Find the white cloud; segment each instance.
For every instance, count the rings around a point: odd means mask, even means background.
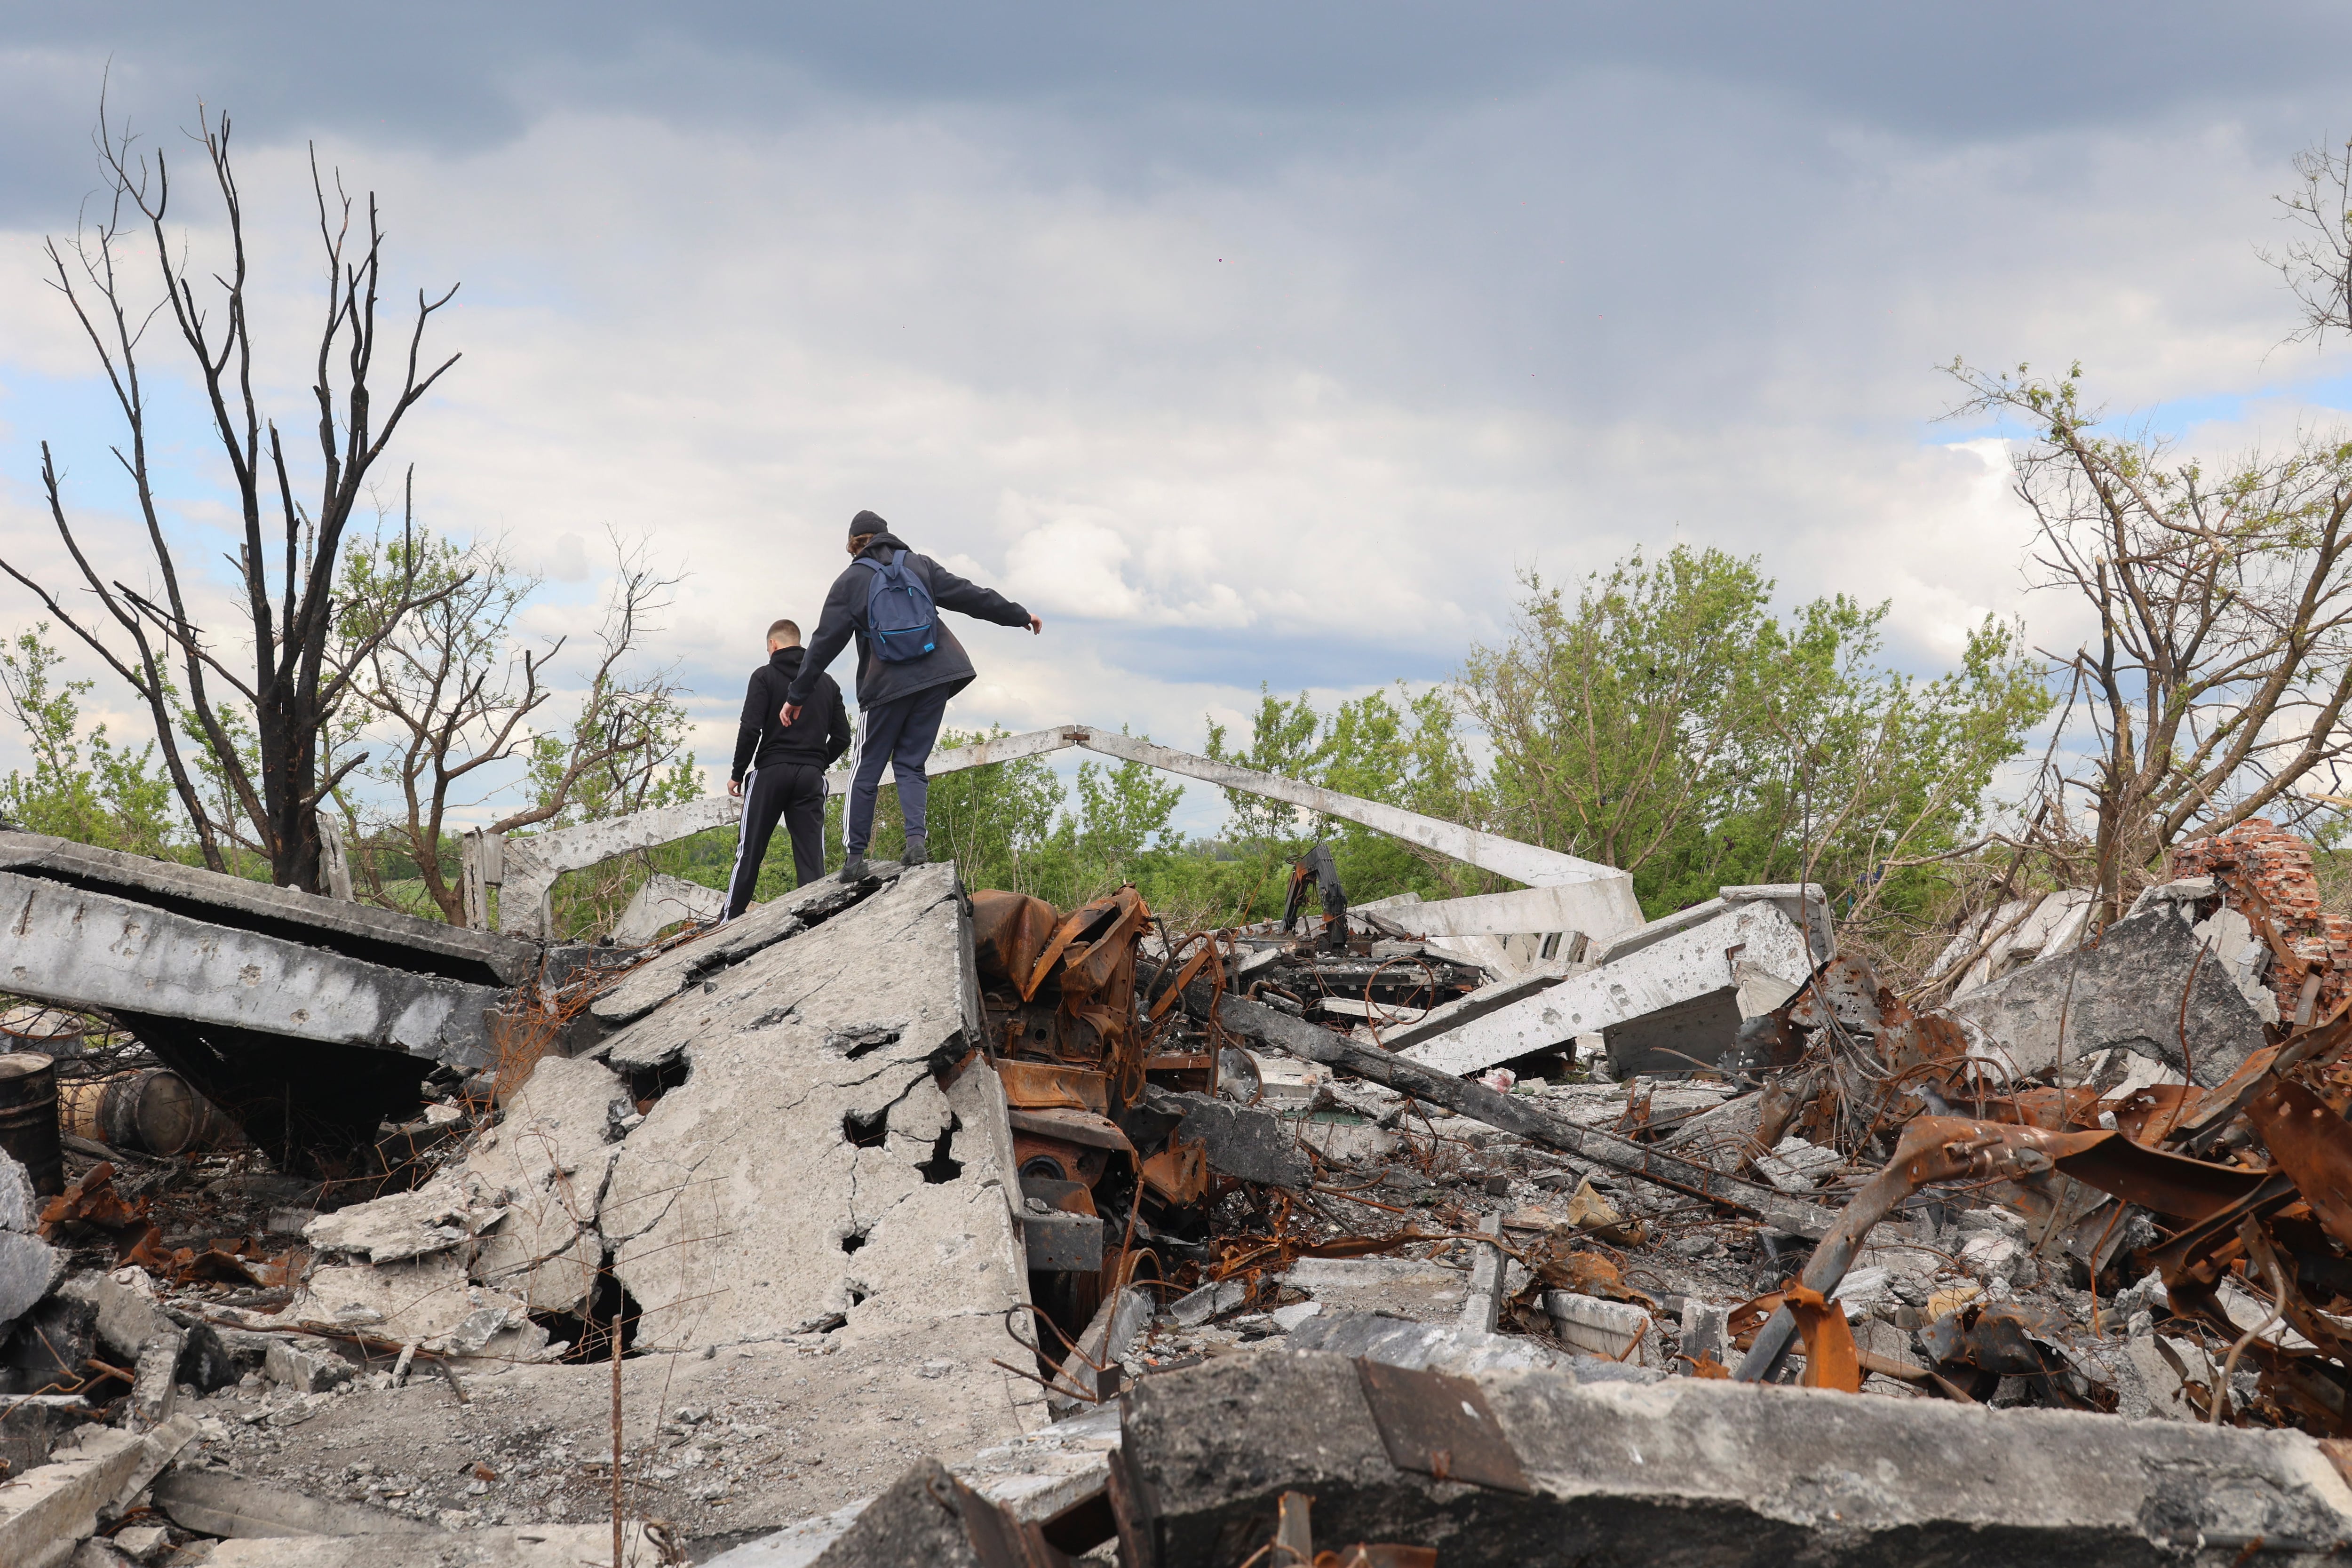
[[[1675,539],[1759,555],[1791,600],[1835,590],[1893,603],[1892,653],[1920,666],[1949,661],[1984,613],[2026,615],[2037,642],[2076,636],[2073,606],[2024,590],[2027,521],[2008,494],[2003,446],[1970,426],[1928,424],[1954,396],[1938,362],[2084,359],[2119,405],[2261,388],[2326,365],[2262,360],[2284,324],[2276,293],[2248,257],[2293,142],[2236,114],[1919,144],[1717,83],[1601,72],[1347,138],[1323,137],[1225,168],[1178,162],[1114,176],[1070,153],[1088,127],[1074,111],[824,101],[779,127],[693,124],[559,105],[509,143],[466,153],[346,143],[325,152],[382,195],[393,233],[390,302],[464,278],[436,340],[467,356],[398,441],[428,526],[505,537],[552,581],[532,630],[593,632],[605,530],[643,538],[689,574],[652,650],[692,681],[703,759],[727,752],[742,678],[776,615],[813,621],[855,510],[879,510],[911,542],[1047,616],[1042,639],[980,626],[966,638],[981,671],[954,723],[1120,722],[1194,745],[1203,713],[1241,720],[1262,681],[1332,695],[1446,673],[1473,642],[1502,634],[1523,565],[1559,581]],[[81,362],[54,298],[35,287],[31,236],[0,236],[0,382],[10,551],[30,520],[28,443],[50,433],[81,477],[103,474],[102,420],[49,388]],[[311,314],[299,151],[252,145],[243,165],[268,288],[259,318],[285,346],[264,368],[274,407],[298,429],[310,366],[298,346]],[[210,472],[191,430],[186,485]],[[214,551],[217,509],[189,507]],[[109,547],[137,559],[118,518]],[[32,618],[9,597],[0,628]]]

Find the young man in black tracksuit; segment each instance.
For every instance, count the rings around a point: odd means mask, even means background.
[[[932,650],[907,662],[890,662],[873,656],[866,617],[875,574],[856,563],[861,556],[888,563],[904,551],[908,573],[920,578],[935,606],[1013,627],[1042,632],[1042,620],[993,591],[975,585],[908,548],[871,510],[859,510],[850,524],[847,548],[853,563],[832,585],[806,658],[786,695],[783,717],[788,724],[816,701],[824,669],[854,637],[858,652],[856,684],[860,708],[856,762],[846,812],[845,882],[863,879],[880,775],[886,763],[894,768],[906,831],[906,863],[921,864],[927,857],[927,759],[940,728],[947,700],[976,678],[970,658],[944,623],[934,624]]]
[[[768,632],[769,662],[752,673],[740,721],[730,791],[743,801],[738,851],[725,917],[731,920],[747,909],[779,816],[787,826],[799,884],[804,885],[824,877],[824,773],[849,748],[851,733],[842,693],[834,680],[819,672],[811,687],[806,713],[788,721],[783,715],[787,689],[803,666],[798,625],[787,619],[775,622]]]

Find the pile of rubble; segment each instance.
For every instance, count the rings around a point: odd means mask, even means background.
[[[2317,1561],[2352,1542],[2352,947],[2317,905],[2308,847],[2258,822],[2183,848],[2168,882],[2093,938],[2079,898],[2022,901],[1955,940],[1953,1001],[1915,1009],[1834,938],[1815,889],[1749,887],[1633,930],[1580,931],[1595,904],[1551,889],[1349,908],[1324,855],[1301,865],[1285,921],[1221,932],[1170,932],[1130,888],[1076,910],[958,885],[952,867],[882,867],[640,946],[546,947],[147,869],[49,842],[0,843],[0,893],[109,931],[112,958],[58,942],[64,984],[20,963],[12,987],[116,1019],[235,1123],[229,1147],[163,1155],[71,1135],[51,1194],[0,1156],[1,1563],[1261,1563]]]

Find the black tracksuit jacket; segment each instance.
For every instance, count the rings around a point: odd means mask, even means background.
[[[752,672],[740,721],[731,777],[739,783],[751,766],[763,768],[781,763],[796,763],[828,768],[848,752],[852,731],[840,689],[831,678],[818,672],[796,723],[785,727],[781,717],[790,686],[802,672],[805,650],[796,647],[773,651],[767,665]]]
[[[865,621],[875,574],[852,561],[829,590],[817,629],[786,700],[809,708],[817,679],[854,637],[857,649],[856,689],[862,710],[947,685],[950,696],[976,678],[970,656],[942,620],[935,625],[936,646],[931,653],[906,663],[890,663],[871,657]],[[1024,607],[953,574],[928,557],[909,552],[906,564],[910,573],[923,580],[937,608],[954,611],[1006,626],[1025,627],[1031,616]],[[908,545],[887,531],[877,534],[860,555],[886,560]]]

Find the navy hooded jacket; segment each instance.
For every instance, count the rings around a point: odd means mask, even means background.
[[[868,643],[866,615],[875,573],[852,560],[829,590],[815,633],[785,700],[805,708],[814,693],[817,679],[853,637],[857,647],[856,699],[861,709],[872,708],[945,685],[950,696],[973,681],[976,673],[968,654],[943,621],[935,626],[936,646],[931,652],[909,662],[891,663],[873,658]],[[1006,626],[1025,627],[1031,618],[1024,607],[953,574],[928,557],[909,552],[905,563],[909,573],[922,579],[935,605]],[[887,561],[907,544],[887,531],[877,534],[859,555]]]

